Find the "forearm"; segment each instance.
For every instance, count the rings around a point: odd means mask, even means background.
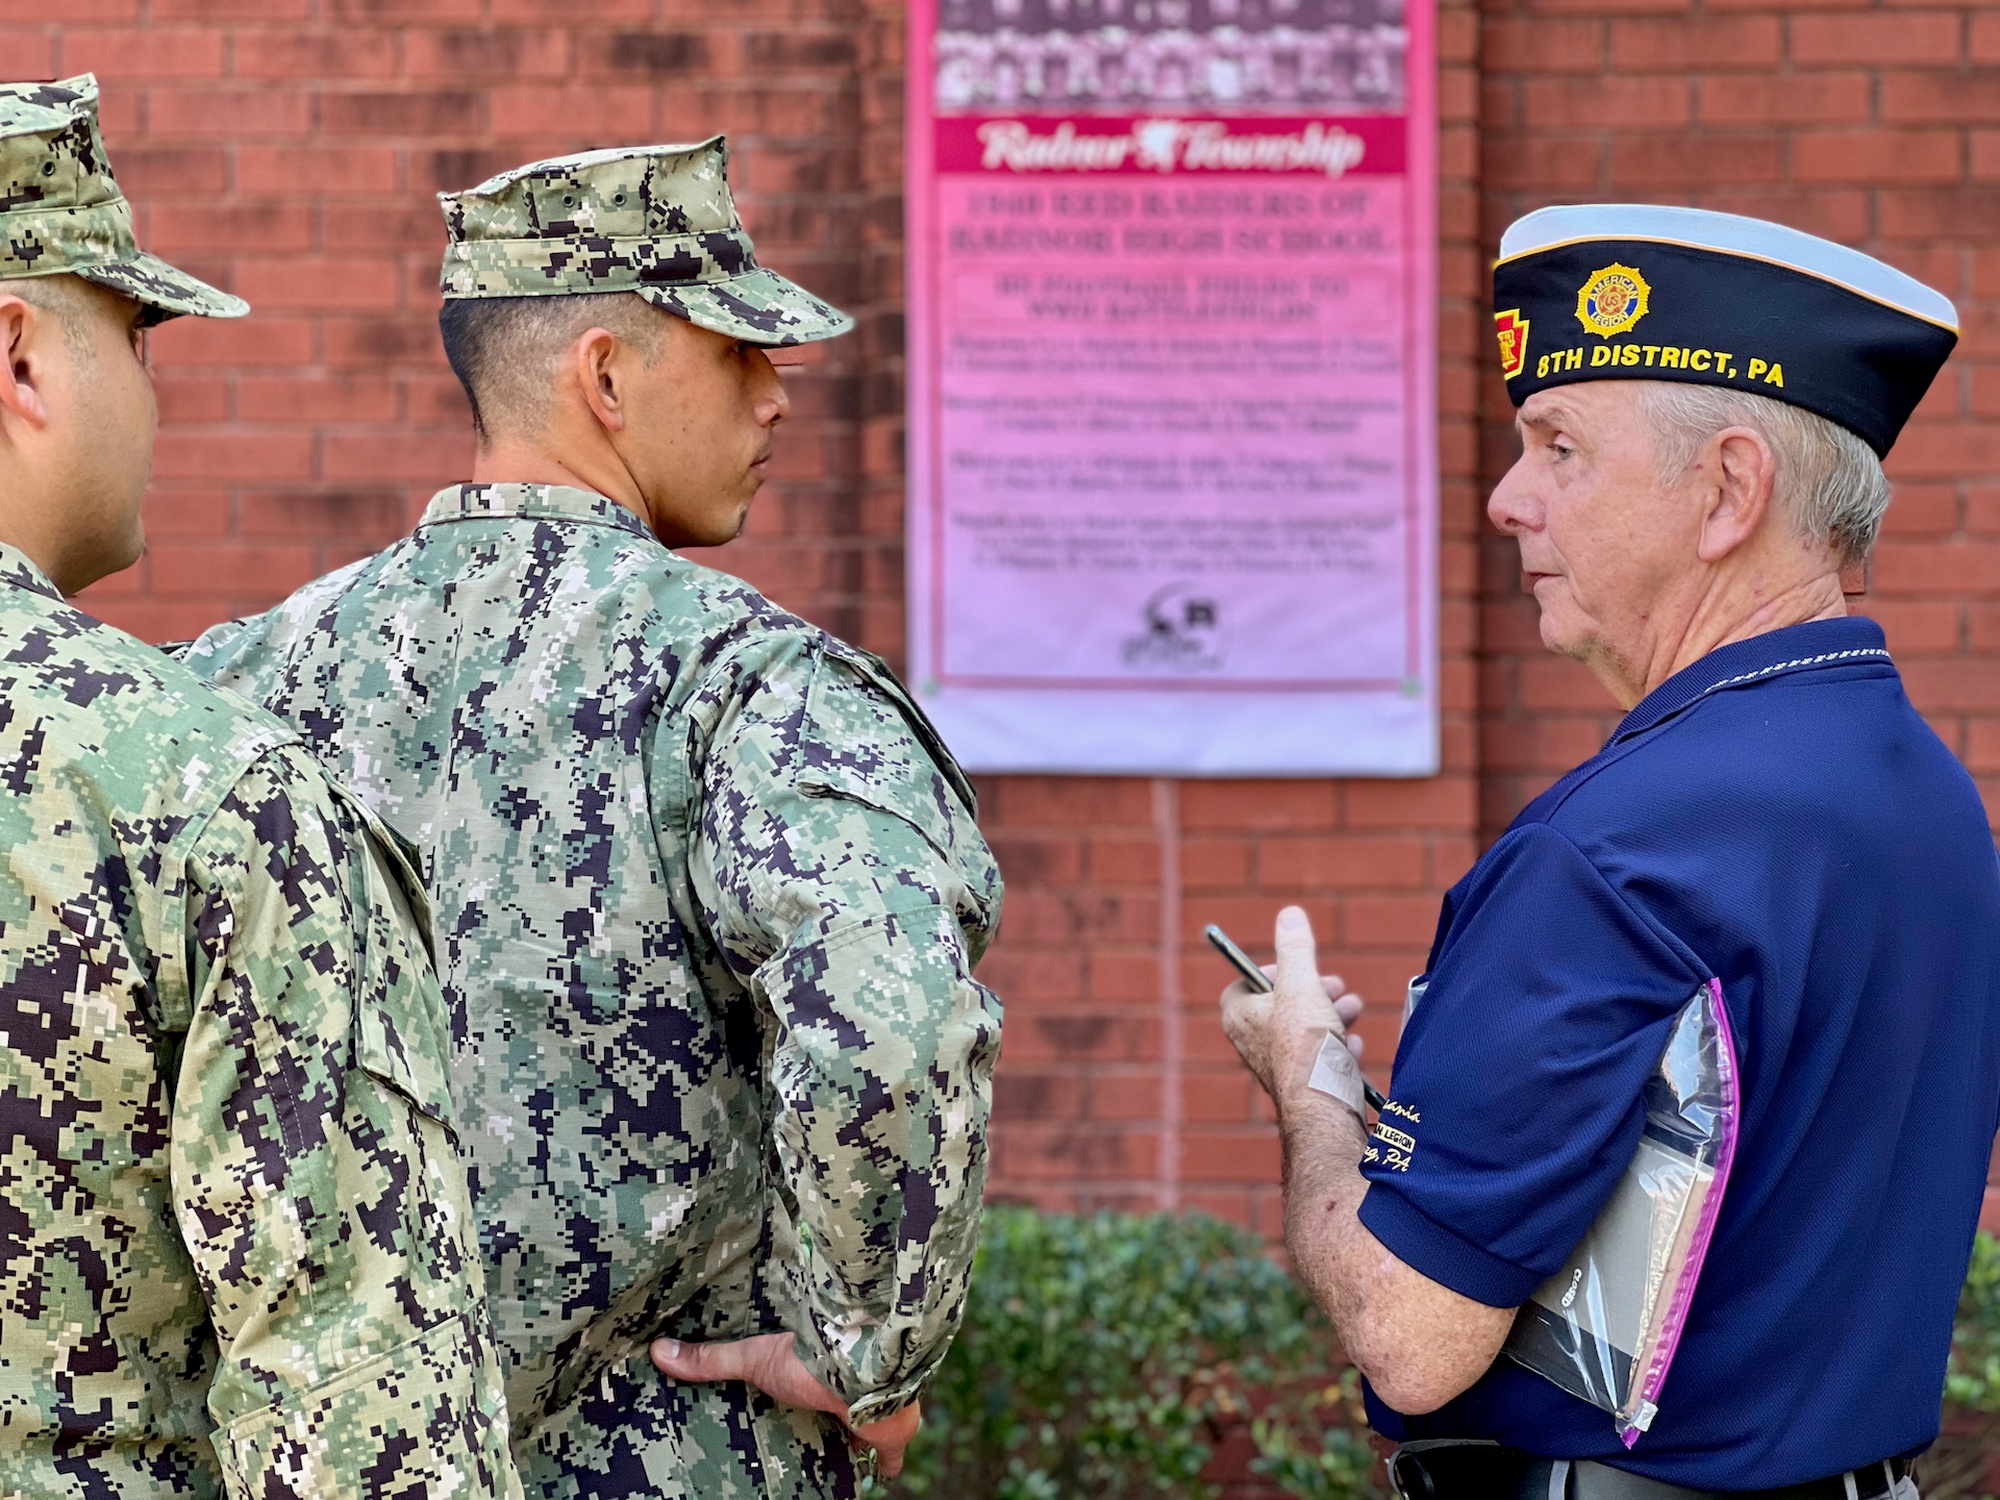
[[[1287,1245],[1297,1272],[1334,1325],[1344,1351],[1391,1407],[1411,1415],[1432,1410],[1468,1388],[1487,1369],[1512,1323],[1513,1311],[1484,1306],[1431,1282],[1384,1247],[1358,1216],[1369,1183],[1359,1168],[1368,1143],[1362,1120],[1339,1102],[1302,1087],[1281,1103]]]
[[[780,1065],[786,1107],[779,1150],[798,1206],[799,1264],[807,1328],[797,1329],[805,1362],[853,1403],[857,1421],[866,1421],[906,1403],[937,1366],[958,1323],[974,1254],[987,1161],[986,1134],[998,1016],[991,994],[964,975],[952,982],[910,987],[901,998],[907,1028],[900,1036],[878,1025],[879,1046],[856,1054],[823,1056],[808,1068],[796,1037]]]

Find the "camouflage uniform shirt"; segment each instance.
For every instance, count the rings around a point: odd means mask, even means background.
[[[480,1497],[519,1493],[508,1459],[500,1367],[491,1344],[466,1185],[447,1121],[445,1012],[424,950],[423,903],[402,857],[365,808],[338,791],[289,729],[134,640],[75,611],[24,554],[0,544],[0,1175],[0,1496],[155,1497]]]
[[[444,490],[408,540],[309,586],[266,615],[212,629],[188,656],[195,668],[261,699],[304,732],[338,773],[426,855],[456,1054],[454,1071],[524,1483],[547,1497],[821,1495],[851,1492],[856,1470],[837,1424],[815,1413],[780,1410],[744,1385],[682,1386],[657,1374],[645,1353],[650,1336],[717,1339],[790,1328],[805,1361],[867,1421],[907,1402],[935,1367],[957,1323],[975,1243],[999,1005],[970,973],[998,917],[999,875],[973,822],[973,792],[892,675],[877,660],[778,610],[747,584],[680,559],[616,502],[576,488],[495,484]]]

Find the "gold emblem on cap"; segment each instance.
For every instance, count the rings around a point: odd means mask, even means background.
[[[1605,338],[1628,331],[1649,311],[1650,286],[1637,269],[1615,263],[1593,273],[1579,289],[1575,316],[1587,330]]]
[[[1503,374],[1509,380],[1521,374],[1524,367],[1531,321],[1522,316],[1519,308],[1495,312],[1496,333],[1501,351]]]

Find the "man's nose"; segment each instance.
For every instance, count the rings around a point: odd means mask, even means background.
[[[1524,473],[1525,455],[1501,479],[1490,496],[1487,506],[1488,515],[1494,526],[1503,534],[1517,536],[1540,529],[1543,509],[1535,500],[1529,483]]]
[[[788,417],[790,406],[789,394],[784,384],[784,380],[766,354],[760,350],[754,355],[760,367],[757,372],[758,387],[754,402],[754,414],[759,424],[767,427],[774,426]]]

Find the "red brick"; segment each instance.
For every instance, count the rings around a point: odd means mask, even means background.
[[[229,414],[229,388],[227,382],[219,378],[181,375],[177,372],[156,372],[154,382],[163,426],[187,423],[213,423],[225,420]]]
[[[325,17],[336,22],[415,22],[433,24],[480,19],[484,0],[320,0]]]
[[[389,32],[344,28],[288,31],[240,28],[233,35],[233,72],[239,77],[353,80],[394,76],[398,66],[396,38]]]
[[[0,23],[0,57],[5,57],[14,77],[59,77],[62,71],[56,62],[60,34],[49,26],[11,25]]]
[[[1971,124],[2000,122],[2000,70],[1987,69],[1963,72],[1899,71],[1884,72],[1880,82],[1882,119],[1889,122],[1933,123],[1961,126]]]
[[[491,0],[491,18],[497,22],[546,22],[570,24],[576,20],[577,12],[574,0]],[[655,10],[653,0],[592,0],[589,10],[590,21],[599,25],[621,22],[646,22],[654,20]],[[713,12],[704,10],[702,19],[707,20]]]
[[[106,85],[116,86],[139,80],[209,78],[221,77],[224,59],[224,34],[220,29],[156,26],[143,28],[76,28],[64,34],[60,67],[65,74],[95,71]]]
[[[319,101],[322,127],[331,135],[440,137],[470,135],[483,129],[488,117],[488,95],[478,90],[426,90],[405,92],[363,91],[328,93]]]
[[[1421,886],[1426,879],[1426,845],[1416,837],[1389,838],[1365,836],[1307,837],[1267,835],[1259,841],[1257,852],[1257,883],[1260,888],[1288,896],[1304,889],[1354,890]]]
[[[1824,15],[1795,15],[1790,18],[1790,51],[1793,62],[1809,66],[1849,63],[1877,67],[1918,63],[1956,64],[1960,61],[1962,12],[1903,10],[1891,13]]]
[[[262,314],[254,309],[248,318],[232,320],[177,318],[150,334],[152,356],[157,367],[166,368],[176,365],[217,366],[239,365],[284,366],[300,364],[311,358],[313,325],[306,319],[283,319]]]
[[[72,26],[91,21],[113,21],[137,19],[139,12],[139,0],[64,0],[62,20],[65,25]],[[30,23],[48,25],[50,17],[50,8],[46,0],[0,0],[0,22]]]
[[[1239,781],[1218,779],[1182,783],[1180,790],[1180,813],[1183,829],[1279,828],[1294,831],[1337,826],[1337,784],[1321,781]]]
[[[1497,189],[1533,189],[1538,192],[1559,195],[1584,192],[1599,188],[1604,181],[1604,145],[1596,139],[1579,136],[1522,136],[1506,142],[1489,143],[1486,159],[1487,182]]]
[[[158,147],[135,144],[116,148],[113,164],[121,189],[144,207],[158,200],[174,197],[208,201],[225,190],[228,174],[228,158],[224,150],[211,147]]]
[[[1794,137],[1792,171],[1799,182],[1872,184],[1878,182],[1953,182],[1963,171],[1964,149],[1960,132],[1948,130],[1877,130],[1813,132]]]
[[[1623,128],[1684,124],[1691,114],[1691,80],[1682,77],[1606,74],[1590,78],[1542,77],[1525,79],[1521,90],[1522,121],[1531,128],[1577,126],[1595,129],[1608,119],[1617,120]]]
[[[239,19],[269,23],[304,19],[308,13],[310,0],[149,0],[148,15],[150,20],[199,20],[212,22]],[[66,16],[72,8],[73,0],[63,0]]]
[[[1836,124],[1868,120],[1872,107],[1872,80],[1864,71],[1766,74],[1750,80],[1723,74],[1698,78],[1698,117],[1705,123],[1728,125],[1754,125],[1804,123]]]
[[[252,590],[280,595],[310,580],[316,573],[316,553],[309,547],[264,546],[255,548],[165,542],[149,547],[148,560],[154,590],[161,596],[209,596],[220,590]]]
[[[311,123],[311,97],[301,89],[155,89],[148,91],[148,117],[152,131],[169,136],[252,137],[303,135]]]
[[[1728,159],[1733,184],[1776,183],[1784,176],[1784,140],[1775,134],[1713,133],[1690,138],[1663,134],[1619,137],[1613,142],[1611,168],[1613,178],[1620,186],[1703,188],[1715,181],[1714,160]]]
[[[1455,827],[1468,826],[1473,822],[1476,790],[1472,778],[1464,776],[1439,776],[1425,779],[1361,781],[1350,784],[1347,808],[1347,823],[1354,828]]]
[[[168,255],[191,249],[227,252],[242,250],[304,250],[312,246],[312,216],[304,204],[271,202],[190,202],[158,204],[147,211],[147,248]]]
[[[257,433],[227,430],[194,430],[183,428],[162,430],[155,452],[154,473],[162,479],[190,478],[210,481],[229,478],[305,478],[313,472],[313,441],[308,435]]]
[[[379,378],[347,375],[318,377],[264,376],[244,378],[239,387],[239,411],[244,421],[259,423],[388,423],[395,420],[400,403],[394,385]]]
[[[229,531],[232,508],[229,492],[225,490],[192,488],[179,485],[163,485],[149,491],[144,508],[144,519],[149,542],[192,537],[221,537]],[[139,570],[133,569],[126,575],[140,584]]]
[[[415,78],[436,77],[460,83],[487,78],[564,77],[571,69],[571,33],[557,30],[448,28],[410,30],[405,41],[408,72]]]
[[[245,494],[240,505],[239,531],[246,538],[298,541],[344,538],[356,540],[367,550],[384,545],[405,530],[404,508],[398,491],[359,488],[331,490],[317,487],[307,492],[293,491]]]
[[[1539,20],[1495,18],[1487,20],[1481,30],[1482,63],[1489,73],[1541,72],[1596,73],[1606,64],[1607,34],[1605,23],[1597,20]]]
[[[1732,16],[1665,19],[1637,19],[1613,21],[1610,36],[1612,65],[1642,70],[1676,70],[1743,71],[1777,64],[1782,52],[1782,23],[1777,16]]]
[[[236,160],[237,186],[241,192],[306,198],[367,196],[384,198],[398,191],[399,155],[394,148],[353,145],[336,148],[314,147],[267,147],[245,142],[238,150]]]
[[[500,85],[489,92],[489,106],[494,129],[508,139],[554,132],[577,132],[587,121],[592,140],[648,134],[654,108],[651,88],[616,85],[586,86],[546,85]]]
[[[1957,602],[1948,600],[1907,601],[1870,597],[1859,612],[1882,623],[1891,649],[1899,655],[1914,653],[1956,653],[1961,647],[1963,609]]]
[[[300,256],[276,258],[243,258],[239,264],[236,291],[257,307],[279,310],[362,310],[395,306],[400,290],[395,266],[376,257],[353,256],[341,258]]]
[[[429,365],[441,360],[438,328],[434,314],[429,311],[392,317],[358,318],[329,318],[322,324],[326,363],[333,366],[357,366],[373,370],[387,364],[415,362]]]

